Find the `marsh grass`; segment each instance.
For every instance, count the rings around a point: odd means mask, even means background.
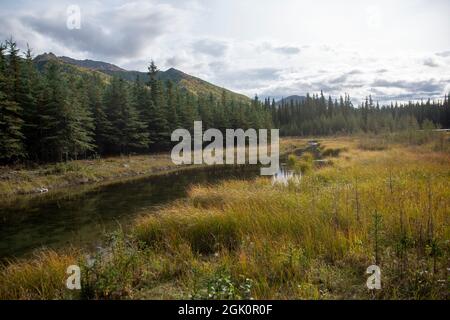
[[[2,270],[0,274],[0,298],[3,299],[69,299],[78,297],[77,293],[66,289],[66,270],[69,265],[76,264],[78,254],[76,251],[66,254],[59,254],[53,251],[45,250],[38,253],[31,260],[23,261],[10,261]]]
[[[288,156],[287,164],[289,168],[303,174],[310,172],[313,168],[313,164],[314,156],[312,153],[308,152],[304,152],[300,157],[296,156],[297,155],[292,154]]]
[[[430,145],[414,146],[391,145],[387,150],[363,150],[358,147],[360,142],[338,139],[321,141],[326,148],[344,148],[339,157],[333,159],[333,166],[311,169],[298,184],[272,185],[269,179],[259,178],[253,181],[227,181],[215,186],[193,186],[186,199],[177,201],[155,213],[149,213],[140,217],[129,235],[116,235],[109,246],[108,253],[97,256],[93,266],[83,266],[85,292],[80,293],[83,298],[104,298],[287,299],[448,299],[448,264],[450,244],[449,212],[450,204],[450,157],[448,153],[434,151]],[[59,286],[62,266],[69,261],[52,254],[51,258],[11,264],[0,272],[0,298],[68,298]],[[382,290],[372,293],[366,287],[366,268],[373,264],[379,264],[382,274]],[[38,283],[46,288],[37,290]]]

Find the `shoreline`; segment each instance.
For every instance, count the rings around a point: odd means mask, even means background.
[[[82,186],[91,186],[95,187],[100,185],[118,182],[125,180],[144,177],[169,172],[186,168],[191,166],[179,166],[171,163],[169,155],[164,154],[157,154],[153,155],[142,155],[126,157],[115,157],[92,160],[77,160],[61,163],[38,166],[32,169],[27,168],[19,169],[4,167],[0,167],[0,195],[6,200],[13,200],[18,197],[52,193]],[[44,188],[44,192],[40,191]]]
[[[172,162],[169,153],[163,154],[121,156],[89,160],[74,160],[67,162],[39,165],[34,168],[25,168],[4,166],[0,167],[0,195],[4,200],[0,202],[9,202],[21,197],[30,196],[36,196],[40,194],[52,193],[82,186],[89,186],[96,187],[101,185],[134,179],[148,177],[154,175],[203,166],[204,165],[177,165]],[[305,146],[306,138],[291,138],[280,139],[280,159],[294,149]]]

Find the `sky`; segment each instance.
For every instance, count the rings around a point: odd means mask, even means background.
[[[12,36],[23,50],[29,44],[35,55],[47,52],[79,59],[94,59],[112,63],[129,70],[145,71],[152,58],[161,70],[173,67],[213,83],[250,96],[281,98],[290,95],[323,92],[334,97],[348,93],[356,103],[369,94],[382,103],[394,100],[404,101],[425,98],[438,99],[450,91],[450,0],[276,0],[214,0],[80,1],[22,0],[8,1],[0,0],[0,39],[6,40]],[[79,28],[68,28],[74,17],[74,12],[67,9],[75,4],[80,10]]]

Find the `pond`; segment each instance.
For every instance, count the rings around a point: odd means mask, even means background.
[[[193,168],[170,173],[132,180],[91,188],[85,191],[75,188],[70,188],[59,193],[51,193],[26,197],[20,197],[12,203],[0,206],[0,260],[15,257],[21,257],[29,255],[36,249],[43,247],[57,249],[65,246],[84,247],[93,248],[100,245],[105,234],[121,227],[125,228],[144,210],[156,210],[158,206],[162,205],[174,200],[185,197],[190,186],[194,184],[212,184],[229,179],[251,179],[259,175],[260,171],[257,166],[223,166],[219,167]]]

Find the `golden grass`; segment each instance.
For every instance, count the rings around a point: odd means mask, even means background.
[[[189,192],[189,196],[155,213],[150,212],[137,220],[131,235],[120,237],[113,242],[111,252],[107,257],[98,257],[99,265],[83,270],[91,275],[86,277],[83,285],[90,289],[89,298],[158,298],[239,299],[243,298],[272,299],[443,299],[448,298],[448,278],[447,271],[450,248],[450,154],[436,151],[428,146],[406,146],[395,144],[384,150],[362,150],[357,139],[338,138],[320,140],[324,148],[339,148],[343,150],[337,158],[333,158],[333,165],[314,170],[303,177],[299,184],[273,185],[268,178],[259,178],[253,181],[227,181],[215,186],[194,186]],[[60,264],[70,263],[63,255],[13,264],[0,271],[0,298],[57,298],[66,297],[58,286],[61,275]],[[366,267],[378,263],[382,273],[382,290],[370,293],[366,287]],[[36,290],[36,279],[41,279],[39,283],[50,283],[45,289]],[[297,142],[292,140],[288,143],[295,148],[304,144],[304,139]]]
[[[4,268],[0,274],[0,298],[5,299],[30,299],[34,300],[39,299],[64,299],[73,298],[74,293],[66,289],[66,273],[67,267],[77,263],[77,254],[73,252],[69,254],[59,254],[53,251],[42,251],[36,255],[33,259],[26,261],[19,261],[11,262]],[[75,296],[79,295],[75,291]]]
[[[188,201],[179,203],[157,214],[141,218],[135,229],[136,237],[152,246],[159,246],[160,250],[175,252],[180,245],[190,248],[194,254],[215,255],[221,258],[209,261],[207,270],[225,268],[237,280],[243,277],[254,280],[253,297],[260,298],[370,298],[365,288],[365,268],[374,263],[377,255],[384,274],[384,290],[377,295],[381,298],[443,298],[447,289],[441,285],[445,279],[449,245],[450,159],[448,154],[398,146],[387,151],[360,151],[354,142],[324,139],[321,143],[327,147],[347,149],[332,167],[326,167],[305,177],[300,185],[274,186],[266,179],[251,181],[230,181],[215,187],[196,187],[191,190]],[[378,214],[380,218],[379,235],[374,235],[374,218]],[[375,252],[375,240],[380,242],[378,252]]]

